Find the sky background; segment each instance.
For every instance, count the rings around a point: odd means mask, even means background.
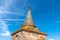
[[[11,40],[11,34],[21,28],[21,27],[24,22],[27,12],[28,6],[30,6],[32,11],[32,16],[34,20],[34,22],[38,29],[43,32],[47,33],[48,37],[47,35],[47,40],[60,40],[60,0],[0,0],[0,40]]]

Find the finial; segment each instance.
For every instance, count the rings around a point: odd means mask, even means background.
[[[32,7],[28,6],[28,10],[31,10],[31,8]]]

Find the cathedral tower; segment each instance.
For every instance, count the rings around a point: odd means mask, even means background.
[[[30,8],[29,7],[26,18],[23,25],[22,25],[21,29],[20,29],[12,34],[12,40],[46,40],[46,37],[48,35],[38,30],[38,27],[37,29],[33,21],[31,13],[32,13]]]

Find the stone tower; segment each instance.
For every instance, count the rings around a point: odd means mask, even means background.
[[[27,14],[24,24],[23,23],[22,28],[12,34],[12,40],[46,40],[46,38],[47,34],[44,33],[39,31],[34,24],[31,13],[31,9],[29,7]]]

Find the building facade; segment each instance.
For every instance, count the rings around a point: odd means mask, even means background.
[[[30,8],[29,7],[27,14],[25,21],[21,28],[22,29],[20,29],[12,34],[12,40],[46,40],[46,37],[48,35],[40,31],[39,30],[35,25],[33,21],[31,13],[32,13]]]

